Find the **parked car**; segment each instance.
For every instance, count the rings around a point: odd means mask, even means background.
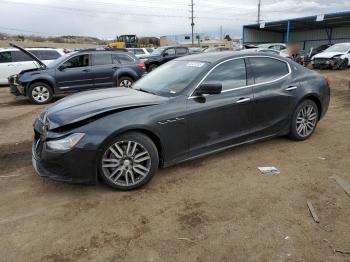
[[[153,53],[154,49],[152,48],[129,48],[127,49],[130,53],[131,51],[135,56],[141,60],[143,60],[149,58],[149,56]]]
[[[186,47],[162,47],[154,50],[150,57],[146,60],[144,61],[147,71],[149,72],[155,69],[159,66],[163,64],[176,58],[184,56],[189,55],[189,49]]]
[[[211,47],[207,48],[203,51],[204,53],[217,52],[228,51],[232,51],[233,49],[234,48],[224,47]]]
[[[193,47],[195,48],[189,48],[189,53],[192,54],[197,54],[202,53],[202,48],[197,48]]]
[[[8,78],[12,75],[22,72],[20,71],[34,68],[38,68],[39,66],[31,57],[16,48],[0,48],[0,85],[8,84]],[[25,48],[32,53],[42,61],[46,65],[50,63],[60,57],[66,54],[63,49],[47,48]]]
[[[20,73],[9,78],[11,93],[17,96],[26,96],[34,103],[41,104],[49,103],[54,95],[64,93],[84,91],[91,89],[96,89],[120,86],[125,87],[129,87],[137,80],[145,74],[145,65],[133,55],[128,53],[126,49],[103,49],[99,50],[95,49],[87,49],[69,54],[61,57],[48,65],[46,65],[30,52],[18,47],[24,53],[31,57],[41,66],[40,68],[25,70]]]
[[[309,58],[311,62],[312,57],[317,54],[321,53],[328,48],[332,46],[332,44],[323,44],[325,45],[321,45],[315,48],[311,48],[307,55],[308,55],[308,60]]]
[[[34,123],[33,166],[39,175],[66,182],[95,183],[99,175],[109,186],[122,190],[135,189],[147,183],[154,175],[158,167],[165,167],[213,153],[235,146],[277,136],[287,135],[296,140],[304,140],[310,137],[315,130],[318,122],[326,113],[330,99],[330,90],[328,80],[316,72],[305,68],[288,59],[276,55],[242,51],[199,54],[180,58],[165,64],[139,80],[132,88],[106,89],[102,91],[93,91],[67,97],[54,104],[40,114]]]
[[[347,68],[350,64],[350,43],[342,43],[338,44],[335,44],[332,46],[328,48],[321,53],[317,54],[312,58],[311,62],[313,66],[313,68],[318,69],[322,68],[343,69]]]
[[[286,44],[282,43],[264,43],[266,44],[261,44],[257,45],[257,48],[262,49],[271,49],[279,51],[286,49],[287,49],[287,48]]]

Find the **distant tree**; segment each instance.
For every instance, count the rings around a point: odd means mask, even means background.
[[[228,41],[232,41],[231,37],[227,34],[228,35],[225,35],[224,39],[226,39]]]
[[[24,35],[17,35],[17,40],[20,41],[24,41],[25,38]]]

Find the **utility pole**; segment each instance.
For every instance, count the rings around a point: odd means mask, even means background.
[[[260,14],[261,4],[261,0],[259,0],[258,7],[258,17],[257,21],[259,25],[260,23],[261,20],[260,19]]]
[[[191,0],[191,5],[190,3],[191,11],[190,9],[191,15],[190,19],[191,19],[192,35],[191,34],[192,42],[192,48],[194,45],[194,24],[195,26],[194,20],[195,16],[194,18],[194,2],[195,1]]]
[[[223,40],[223,28],[221,24],[220,29],[220,40]]]

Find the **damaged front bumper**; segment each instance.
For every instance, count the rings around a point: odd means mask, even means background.
[[[45,127],[42,121],[37,118],[34,123],[34,139],[32,147],[32,165],[38,176],[47,177],[53,180],[63,182],[73,183],[96,184],[97,178],[96,157],[98,154],[97,150],[87,148],[83,146],[82,147],[76,146],[70,150],[66,151],[54,151],[48,148]]]
[[[338,57],[334,57],[336,58],[316,58],[312,60],[312,64],[315,68],[326,69],[330,68],[335,69],[342,69],[347,67],[347,64],[345,59]]]
[[[10,86],[10,91],[13,95],[18,96],[25,96],[25,88],[19,83],[18,83],[17,79],[17,75],[12,75],[14,76],[10,76],[8,79]]]

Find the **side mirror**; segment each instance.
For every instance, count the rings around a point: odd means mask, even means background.
[[[220,83],[209,83],[207,84],[202,84],[196,89],[195,94],[195,95],[200,96],[206,94],[212,95],[213,94],[220,94],[222,91],[222,84]]]
[[[58,70],[63,71],[67,68],[66,67],[65,65],[60,65],[58,68]]]
[[[164,54],[163,52],[163,57],[169,56],[169,55],[166,51]]]

